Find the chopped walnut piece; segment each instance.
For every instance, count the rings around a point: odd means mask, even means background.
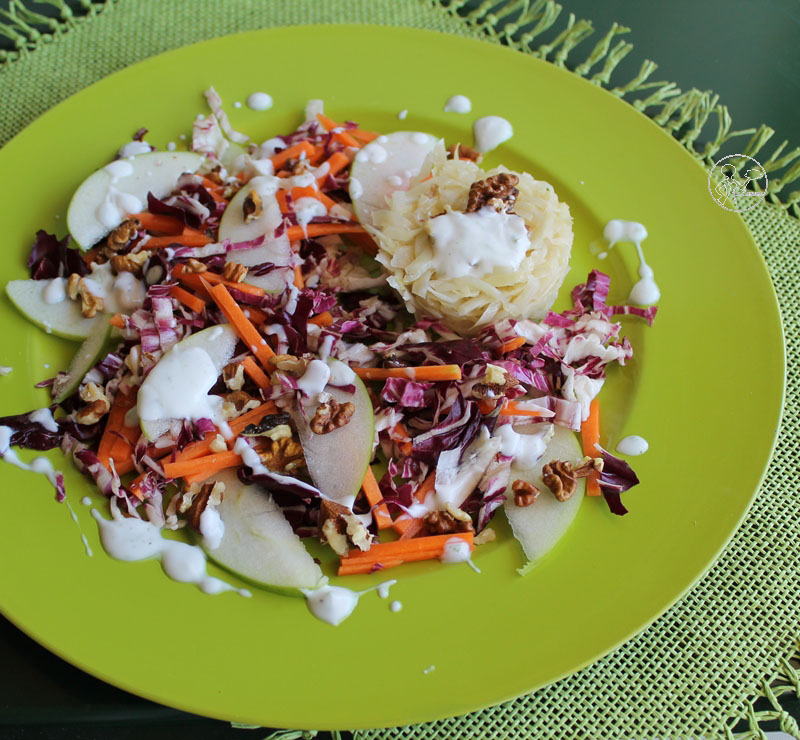
[[[468,513],[454,506],[450,502],[446,502],[445,511],[449,514],[456,520],[462,522],[472,522],[471,518]]]
[[[599,457],[593,458],[586,456],[580,462],[577,467],[573,468],[573,474],[577,479],[587,477],[593,472],[602,472],[604,465],[603,459]]]
[[[77,273],[73,273],[68,277],[66,290],[68,297],[72,300],[76,300],[78,296],[79,286],[80,286],[81,276]]]
[[[263,207],[262,200],[259,194],[255,189],[251,189],[247,195],[242,205],[243,215],[245,223],[249,223],[259,218],[263,212]]]
[[[448,511],[438,510],[428,513],[423,519],[427,529],[435,534],[447,534],[459,532],[472,532],[474,529],[471,518],[468,515],[466,521],[455,517]]]
[[[247,410],[257,407],[260,403],[259,401],[251,396],[247,393],[241,390],[237,390],[227,394],[225,397],[225,403],[232,404],[237,412],[242,413]]]
[[[317,408],[314,415],[311,420],[310,425],[311,430],[316,434],[325,434],[344,426],[349,422],[355,410],[354,404],[350,402],[342,404],[331,398],[328,402],[320,404]]]
[[[104,298],[92,292],[89,284],[84,278],[80,278],[78,285],[78,294],[81,300],[81,313],[86,318],[93,318],[98,311],[102,311],[104,306]]]
[[[200,261],[190,257],[185,266],[185,271],[191,273],[203,273],[208,269],[206,264]]]
[[[224,438],[221,434],[217,434],[211,442],[209,446],[210,451],[214,453],[218,453],[226,451],[228,449]]]
[[[207,483],[200,487],[191,497],[189,505],[185,509],[187,524],[196,531],[200,533],[200,520],[203,513],[209,505],[216,506],[222,501],[225,489],[225,485],[220,481]],[[186,495],[181,504],[185,506]]]
[[[331,500],[324,498],[321,502],[318,523],[318,533],[321,541],[330,545],[333,550],[340,556],[347,555],[352,545],[363,551],[368,550],[373,538],[359,518],[348,508]]]
[[[482,159],[483,154],[471,147],[461,144],[453,145],[447,148],[448,155],[448,159],[455,159],[456,155],[456,150],[458,150],[458,159],[472,161],[476,163],[480,163]]]
[[[489,364],[485,375],[481,382],[475,384],[472,388],[472,394],[475,398],[482,399],[495,399],[504,395],[507,391],[520,385],[519,381],[508,373],[501,367]]]
[[[80,389],[79,396],[86,405],[76,412],[75,418],[78,424],[85,425],[95,424],[110,411],[111,404],[102,387],[99,386],[91,381]]]
[[[234,282],[242,282],[247,275],[248,268],[241,264],[236,262],[226,262],[223,268],[223,277],[227,280]]]
[[[308,364],[308,360],[287,354],[278,354],[269,359],[270,364],[279,370],[291,373],[297,376],[301,376],[305,371]]]
[[[112,252],[116,252],[123,248],[136,236],[138,231],[142,226],[141,222],[136,218],[127,218],[106,237],[105,247]]]
[[[512,485],[512,490],[514,494],[514,501],[516,506],[521,507],[525,507],[534,503],[539,494],[539,488],[528,482],[517,478]]]
[[[473,544],[477,546],[496,540],[496,534],[494,530],[490,527],[485,527],[479,534],[475,536],[473,540]]]
[[[275,439],[267,438],[268,446],[259,453],[262,463],[271,470],[282,473],[295,473],[306,466],[303,449],[300,443],[290,436],[282,436]]]
[[[142,275],[144,263],[149,259],[149,255],[145,250],[134,254],[116,255],[112,256],[110,260],[112,268],[116,273],[129,272],[138,277]]]
[[[508,173],[501,173],[473,183],[470,188],[465,213],[476,212],[486,205],[500,212],[511,212],[519,192],[515,186],[520,182],[518,176]]]
[[[227,388],[232,391],[237,391],[241,390],[244,384],[244,367],[242,363],[234,362],[225,366],[222,373],[223,379]]]
[[[571,498],[577,487],[577,481],[571,465],[568,461],[564,461],[554,460],[549,463],[544,465],[542,469],[542,480],[553,493],[558,501],[565,501]]]

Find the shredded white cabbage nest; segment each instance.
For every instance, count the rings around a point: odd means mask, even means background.
[[[388,271],[388,283],[400,294],[409,310],[419,316],[435,316],[460,334],[473,334],[481,327],[507,317],[541,319],[553,303],[569,268],[569,259],[573,240],[572,221],[567,204],[559,201],[551,185],[534,179],[530,174],[514,172],[502,166],[485,172],[477,164],[466,160],[448,159],[443,142],[439,142],[429,157],[432,164],[432,177],[424,179],[427,167],[408,190],[394,192],[387,200],[387,208],[376,211],[373,216],[374,228],[369,229],[379,245],[377,259]],[[434,250],[432,239],[424,227],[428,220],[445,212],[464,211],[471,183],[502,172],[519,175],[518,195],[513,212],[523,219],[529,231],[530,246],[518,270],[498,268],[481,277],[466,276],[453,279],[439,276],[431,267]]]

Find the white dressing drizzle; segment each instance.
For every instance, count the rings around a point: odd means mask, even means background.
[[[390,604],[389,606],[390,610],[394,613],[399,612],[402,608],[402,604],[401,602],[397,600],[393,600]]]
[[[439,559],[443,563],[447,564],[466,563],[477,573],[481,572],[479,568],[472,562],[470,544],[459,538],[451,538],[445,542],[442,553]]]
[[[427,675],[435,670],[435,665],[430,665],[430,666],[426,668],[423,670],[423,674]]]
[[[325,205],[317,199],[312,197],[302,197],[295,201],[293,205],[298,224],[304,229],[313,218],[317,217],[328,216],[328,211]]]
[[[636,435],[632,435],[624,438],[617,444],[616,450],[623,455],[636,456],[643,454],[649,449],[649,444],[643,437]]]
[[[254,92],[249,95],[246,101],[247,106],[253,110],[258,111],[262,111],[270,109],[273,105],[273,99],[269,94],[262,92]]]
[[[497,116],[488,116],[476,120],[473,125],[473,132],[476,148],[481,152],[485,153],[490,151],[509,139],[513,136],[513,129],[510,123],[504,118]]]
[[[470,99],[463,95],[454,95],[448,99],[444,106],[444,112],[452,112],[462,114],[469,113],[472,107]]]
[[[407,109],[403,109],[397,114],[397,118],[400,120],[405,120],[408,114],[408,110]]]
[[[354,591],[348,588],[330,585],[326,584],[315,589],[300,589],[306,598],[306,602],[309,610],[315,617],[333,626],[337,626],[353,613],[360,597],[371,591],[377,591],[380,598],[387,598],[389,588],[396,583],[396,580],[391,580],[362,591]]]
[[[5,376],[9,375],[13,370],[13,367],[9,366],[0,366],[0,376]]]
[[[132,141],[127,143],[119,150],[118,155],[122,158],[126,159],[134,156],[152,151],[150,144],[144,141]]]
[[[525,223],[518,215],[504,212],[498,212],[489,206],[472,213],[449,212],[430,219],[424,226],[432,238],[433,248],[432,270],[441,277],[451,279],[466,277],[481,277],[499,268],[518,270],[530,246],[530,240]]]
[[[81,504],[88,507],[92,505],[92,501],[90,497],[88,496],[84,496],[81,500]]]
[[[0,426],[0,458],[9,463],[21,469],[44,475],[54,487],[57,485],[57,476],[61,474],[55,470],[51,462],[46,457],[34,457],[29,464],[21,461],[14,450],[10,448],[10,443],[13,431],[9,426]]]
[[[82,530],[77,516],[73,508],[70,504],[66,498],[64,502],[68,510],[73,521],[78,528],[81,536],[81,539],[88,557],[93,557],[93,552],[89,544],[86,536]]]
[[[96,508],[90,511],[97,522],[102,545],[107,554],[114,559],[131,562],[153,559],[160,560],[162,568],[166,575],[172,579],[180,582],[191,583],[207,594],[216,594],[226,591],[234,591],[245,597],[251,597],[251,593],[245,589],[239,589],[206,573],[206,557],[201,548],[197,546],[164,538],[160,528],[146,521],[132,517],[123,517],[112,501],[111,512],[112,520],[106,520]]]
[[[323,391],[329,380],[331,373],[330,366],[325,362],[315,359],[310,362],[301,378],[297,382],[298,387],[307,397],[311,397],[315,396]]]
[[[49,408],[45,407],[34,411],[29,414],[28,417],[32,422],[40,424],[47,430],[55,433],[59,431],[59,427],[55,421],[52,412]]]
[[[348,365],[340,361],[334,361],[329,363],[330,369],[330,376],[327,382],[334,386],[345,386],[355,383],[356,374]]]
[[[43,290],[42,296],[45,303],[52,305],[63,302],[66,298],[65,283],[65,279],[61,277],[56,277],[49,281],[48,281]]]
[[[628,302],[643,305],[654,305],[660,300],[660,290],[654,279],[654,272],[645,260],[641,244],[648,235],[646,228],[640,223],[615,219],[607,222],[603,233],[604,237],[609,243],[609,250],[618,242],[628,241],[635,244],[640,264],[638,272],[640,280],[635,283],[628,298]]]

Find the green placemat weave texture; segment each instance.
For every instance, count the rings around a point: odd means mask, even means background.
[[[12,0],[11,12],[0,18],[0,33],[12,39],[19,51],[0,54],[0,145],[53,105],[98,79],[149,56],[196,41],[241,31],[290,24],[363,22],[424,28],[506,44],[569,68],[643,109],[699,159],[709,162],[725,142],[740,141],[739,152],[758,156],[770,175],[769,201],[743,215],[766,259],[778,293],[785,324],[788,364],[787,402],[777,451],[763,486],[745,522],[715,567],[682,601],[636,638],[581,672],[538,691],[496,707],[436,723],[354,733],[357,738],[494,738],[498,740],[602,738],[732,738],[731,728],[741,719],[750,727],[741,737],[760,738],[759,721],[777,718],[785,731],[800,738],[797,724],[780,708],[780,695],[790,692],[800,695],[800,673],[794,668],[800,634],[800,498],[798,494],[800,447],[800,303],[797,286],[800,275],[800,222],[786,211],[797,213],[800,191],[787,192],[800,174],[799,149],[783,154],[783,144],[767,156],[762,152],[772,132],[767,126],[743,132],[731,132],[731,119],[712,92],[678,90],[673,84],[648,81],[656,66],[646,60],[633,80],[616,80],[615,66],[633,47],[618,37],[628,30],[615,24],[604,36],[584,42],[594,32],[590,22],[560,15],[561,7],[550,0],[489,0],[471,12],[459,8],[463,3],[428,0],[127,0],[91,5],[88,0],[74,0],[69,7],[63,0],[43,0],[61,11],[61,21],[47,21],[28,10],[34,3]],[[765,695],[774,709],[754,713],[753,699]],[[743,378],[743,389],[756,379]]]

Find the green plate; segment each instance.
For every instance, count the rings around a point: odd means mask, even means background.
[[[373,593],[365,595],[354,615],[337,629],[311,618],[302,601],[257,590],[251,600],[229,593],[213,597],[165,578],[156,562],[125,564],[104,556],[88,509],[78,503],[92,488],[80,475],[68,471],[66,480],[78,527],[66,507],[55,504],[45,480],[4,465],[2,472],[4,535],[0,538],[2,610],[8,617],[43,645],[80,668],[129,691],[198,714],[263,725],[309,728],[357,728],[403,724],[454,715],[512,698],[576,671],[637,633],[676,601],[709,567],[741,522],[764,473],[776,436],[784,388],[783,341],[778,309],[764,262],[738,216],[718,207],[708,194],[706,172],[656,125],[613,96],[563,70],[497,46],[429,32],[384,27],[320,26],[267,30],[209,41],[152,58],[100,81],[51,110],[0,151],[5,279],[23,277],[26,252],[38,227],[64,234],[64,212],[73,189],[143,125],[149,129],[148,140],[161,147],[190,132],[193,117],[206,110],[201,91],[214,83],[235,126],[261,140],[297,126],[306,100],[323,97],[329,115],[381,131],[417,129],[471,144],[471,121],[482,115],[502,115],[513,123],[516,136],[486,159],[546,178],[570,206],[576,223],[572,267],[558,305],[567,305],[569,288],[595,266],[612,274],[612,299],[623,302],[637,274],[632,244],[620,244],[603,263],[593,255],[606,220],[619,218],[643,222],[650,234],[643,247],[664,295],[652,330],[632,318],[622,320],[636,352],[633,362],[612,372],[603,394],[603,443],[611,450],[624,434],[643,435],[651,450],[634,462],[642,484],[623,497],[631,513],[623,519],[610,514],[602,499],[589,499],[559,547],[526,577],[517,576],[522,554],[503,524],[499,540],[475,553],[480,576],[465,566],[417,564],[395,569],[392,596],[404,605],[397,614]],[[15,368],[0,384],[4,413],[19,413],[47,403],[47,393],[31,386],[66,364],[75,346],[35,330],[3,299],[4,340],[0,363]],[[263,113],[233,106],[257,89],[272,94],[276,106]],[[469,116],[442,112],[444,101],[457,92],[473,100]],[[378,575],[348,582],[357,589],[382,580]],[[96,555],[87,558],[79,533],[83,531]]]

